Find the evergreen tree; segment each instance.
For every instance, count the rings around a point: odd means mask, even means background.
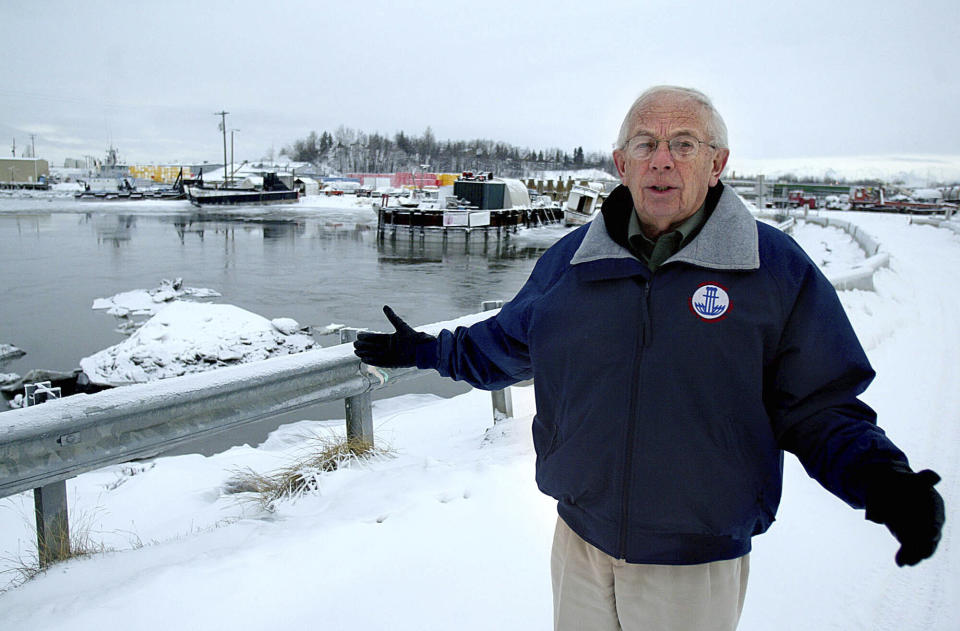
[[[489,171],[504,177],[525,177],[528,169],[595,168],[615,175],[615,166],[609,154],[598,152],[585,153],[582,146],[574,147],[572,155],[558,148],[537,149],[521,148],[508,143],[484,139],[438,141],[431,127],[426,128],[422,136],[411,136],[400,130],[391,137],[376,132],[368,134],[341,125],[332,133],[325,131],[319,134],[313,132],[281,149],[280,153],[294,160],[308,162],[345,172],[392,172],[418,169],[420,164],[429,164],[432,172]]]

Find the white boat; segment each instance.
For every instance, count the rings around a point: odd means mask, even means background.
[[[420,188],[411,189],[408,196],[402,196],[396,199],[396,203],[399,207],[424,210],[428,209],[431,210],[442,209],[455,204],[456,199],[453,195],[453,186],[435,187],[437,186],[428,186]]]
[[[588,186],[574,185],[571,190],[564,206],[564,222],[565,226],[583,225],[591,221],[596,215],[601,205],[600,201],[601,191]]]

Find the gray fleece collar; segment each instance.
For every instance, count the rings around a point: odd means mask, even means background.
[[[677,261],[705,268],[725,270],[754,270],[759,268],[758,232],[755,220],[731,187],[725,187],[713,212],[697,236],[688,244],[666,261],[664,265]],[[604,259],[635,258],[627,249],[615,242],[609,237],[603,215],[599,213],[588,227],[587,233],[571,260],[571,265]]]

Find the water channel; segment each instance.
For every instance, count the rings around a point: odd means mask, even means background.
[[[232,304],[269,318],[288,317],[320,329],[334,323],[392,331],[379,309],[387,303],[414,326],[477,312],[482,300],[510,299],[522,285],[541,253],[568,230],[556,227],[534,229],[499,240],[433,242],[405,239],[377,241],[375,213],[368,207],[310,197],[294,205],[201,212],[184,202],[82,202],[67,198],[0,198],[0,268],[4,285],[0,300],[0,342],[21,348],[28,354],[0,365],[0,372],[24,374],[33,368],[72,371],[83,357],[124,340],[115,317],[91,308],[94,300],[126,291],[158,287],[162,279],[182,278],[185,286],[214,289],[223,295],[213,301]],[[256,424],[184,451],[211,453],[238,443],[259,444],[277,424],[301,419],[344,418],[342,403],[320,405]],[[392,397],[403,392],[432,392],[448,397],[468,388],[436,377],[427,377],[379,394]],[[317,335],[323,346],[339,342],[336,336]]]

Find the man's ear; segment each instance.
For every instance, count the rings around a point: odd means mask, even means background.
[[[719,180],[719,178],[727,163],[730,153],[729,149],[722,148],[716,150],[715,154],[712,161],[710,179],[710,186],[715,186]]]
[[[625,156],[623,152],[619,149],[613,151],[613,159],[619,175],[622,181],[625,174]]]

